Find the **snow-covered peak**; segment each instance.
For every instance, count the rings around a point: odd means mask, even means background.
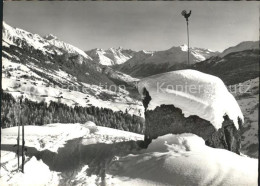
[[[123,50],[124,50],[123,47],[120,46],[116,48],[114,47],[112,47],[106,50],[107,51],[117,52]]]
[[[227,49],[222,52],[222,53],[218,56],[223,57],[231,53],[236,52],[247,50],[254,50],[259,49],[259,41],[244,41],[246,42],[242,42],[235,46],[227,48]]]
[[[152,51],[142,50],[139,52],[146,54],[153,54],[155,52]]]
[[[181,50],[184,51],[188,51],[188,46],[185,44],[184,44],[180,46]]]
[[[68,53],[72,53],[79,54],[87,59],[91,60],[93,59],[89,56],[82,50],[70,44],[64,42],[60,40],[59,41],[56,37],[56,39],[52,39],[48,41],[51,44],[57,47],[58,48],[62,49],[68,52]]]
[[[3,22],[3,28],[2,32],[4,42],[10,44],[8,45],[13,45],[17,46],[21,48],[24,48],[25,46],[32,47],[35,49],[42,51],[44,54],[49,53],[55,54],[53,47],[54,46],[59,49],[64,51],[78,55],[78,54],[84,57],[84,58],[92,60],[85,52],[74,46],[64,42],[57,39],[57,37],[50,34],[44,37],[39,36],[38,34],[34,34],[24,30],[18,28],[14,28]]]
[[[144,88],[148,91],[152,99],[148,105],[148,109],[152,110],[161,105],[173,105],[181,109],[186,117],[192,115],[196,115],[202,118],[211,122],[216,129],[221,128],[224,120],[223,116],[227,114],[234,123],[237,128],[239,128],[238,121],[239,117],[243,122],[243,115],[234,97],[231,95],[222,81],[222,80],[217,77],[210,75],[194,70],[180,70],[156,75],[145,78],[140,81],[138,87],[139,92],[142,96]]]
[[[53,40],[57,39],[57,36],[54,36],[53,34],[49,34],[43,37],[43,38],[47,40],[52,40],[55,39]]]
[[[116,48],[110,48],[106,50],[102,49],[94,49],[86,52],[89,56],[98,62],[103,65],[110,66],[124,63],[125,62],[131,58],[135,52],[131,50],[127,50],[122,48],[123,47],[120,47]]]
[[[170,49],[162,51],[157,51],[153,52],[143,50],[135,54],[136,55],[132,58],[139,61],[137,61],[131,60],[131,63],[136,64],[163,64],[167,63],[169,65],[173,65],[187,62],[187,56],[188,46],[186,44],[176,47],[175,46],[170,48]],[[202,61],[210,57],[216,53],[214,52],[209,52],[207,49],[193,48],[190,47],[190,59],[191,63],[194,63]],[[141,59],[142,61],[139,60]]]
[[[33,34],[24,30],[18,28],[14,28],[3,22],[2,37],[3,42],[7,43],[9,45],[15,45],[19,47],[24,47],[24,45],[25,43],[30,46],[31,46],[36,49],[41,50],[44,54],[47,50],[45,47],[49,45],[44,39],[37,34]]]

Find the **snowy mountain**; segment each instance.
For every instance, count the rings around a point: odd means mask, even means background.
[[[106,50],[100,49],[93,49],[85,52],[93,59],[103,65],[109,66],[121,64],[125,62],[130,59],[134,55],[135,51],[123,49],[124,48],[118,47],[120,48],[111,48]]]
[[[258,162],[257,158],[258,146],[257,130],[258,132],[259,80],[256,75],[258,69],[259,50],[249,50],[230,53],[222,58],[217,56],[199,63],[197,62],[209,57],[215,53],[205,49],[192,49],[192,61],[197,64],[192,66],[223,78],[225,83],[232,84],[229,88],[229,94],[223,83],[219,78],[190,70],[181,73],[177,71],[153,76],[142,80],[139,84],[139,90],[141,94],[145,86],[153,97],[149,107],[160,104],[169,104],[169,99],[179,103],[186,116],[196,114],[212,122],[216,128],[220,128],[221,115],[227,113],[232,119],[244,116],[245,125],[241,128],[242,138],[242,152],[247,155],[239,155],[223,149],[212,148],[205,145],[205,141],[197,135],[184,133],[164,135],[152,140],[148,147],[144,143],[144,109],[141,98],[135,85],[140,80],[118,71],[110,66],[126,67],[135,74],[151,74],[184,66],[187,50],[187,46],[174,47],[166,51],[153,52],[145,51],[134,52],[122,49],[96,50],[85,53],[81,49],[59,40],[51,34],[45,37],[12,27],[3,22],[2,73],[2,91],[1,124],[6,126],[1,129],[1,162],[0,185],[134,185],[257,185],[258,177]],[[167,91],[167,97],[155,91],[156,85],[152,83],[157,80],[170,88],[167,83],[173,80],[176,85],[201,85],[210,86],[215,93],[187,94],[178,92],[178,98],[173,90],[162,89]],[[17,124],[25,123],[25,144],[26,148],[24,173],[17,171],[17,158],[21,159],[21,153],[17,153]],[[245,92],[237,92],[233,90],[239,85]],[[156,123],[160,128],[160,122]],[[20,97],[22,102],[17,101]],[[234,98],[238,101],[239,107]]]
[[[130,76],[104,66],[95,61],[84,52],[76,47],[59,40],[54,35],[49,35],[44,38],[38,35],[16,28],[12,27],[3,22],[3,34],[2,65],[3,69],[2,86],[4,91],[11,94],[16,98],[21,95],[33,101],[50,103],[50,101],[59,102],[73,107],[77,105],[85,107],[94,106],[112,109],[112,110],[125,112],[128,109],[128,113],[140,116],[142,108],[141,102],[137,99],[133,98],[132,94],[138,94],[134,83],[139,80]]]
[[[187,45],[182,45],[177,47],[173,47],[167,50],[163,51],[159,51],[151,52],[141,51],[141,53],[150,54],[152,55],[148,55],[142,62],[142,63],[147,64],[163,64],[167,63],[169,66],[180,63],[184,63],[187,62],[187,53],[188,49]],[[205,60],[205,59],[210,57],[216,55],[216,52],[206,49],[191,47],[190,50],[190,60],[191,64]],[[139,63],[137,62],[141,60],[138,53],[137,56],[133,56],[135,57],[126,63],[134,64]]]
[[[66,51],[69,53],[77,53],[81,55],[87,59],[92,60],[92,58],[88,56],[85,52],[74,46],[64,42],[57,39],[57,37],[52,35],[53,34],[48,34],[50,35],[44,36],[44,40],[45,38],[50,44]]]
[[[186,44],[178,47],[173,47],[168,50],[164,51],[144,51],[144,50],[137,52],[131,50],[127,50],[120,47],[118,48],[111,48],[107,50],[99,49],[93,49],[85,52],[93,59],[103,65],[109,66],[118,65],[122,64],[126,62],[128,67],[128,65],[133,66],[140,63],[147,64],[169,63],[172,65],[176,63],[183,63],[187,61],[187,52],[188,48]],[[214,52],[208,49],[197,48],[193,47],[195,48],[190,48],[191,54],[191,63],[195,63],[206,59],[214,55],[218,54],[218,52]]]
[[[179,68],[187,65],[187,53],[188,49],[187,45],[182,45],[178,47],[173,47],[167,50],[163,51],[157,51],[153,52],[141,51],[137,52],[133,57],[124,63],[115,67],[115,69],[136,77],[143,77],[167,71],[165,70],[174,67]],[[210,57],[218,54],[218,52],[214,52],[208,49],[196,48],[190,47],[190,63],[193,64],[204,60]]]
[[[14,28],[3,22],[2,34],[2,38],[3,42],[2,41],[3,46],[9,47],[10,45],[14,45],[21,48],[21,47],[25,47],[26,44],[28,47],[32,47],[36,49],[40,50],[44,53],[48,52],[47,46],[48,48],[49,44],[49,43],[45,41],[42,37],[37,34],[33,34],[24,30],[18,28]],[[54,52],[52,51],[51,51],[52,53]]]
[[[231,47],[230,47],[225,50],[220,54],[218,55],[221,57],[223,57],[231,53],[236,52],[248,50],[259,50],[259,41],[245,41],[243,42],[242,42],[235,46]]]
[[[34,49],[39,50],[45,54],[45,55],[50,54],[61,54],[65,51],[70,54],[80,55],[85,58],[89,60],[92,60],[86,53],[76,47],[59,40],[55,36],[51,35],[46,36],[42,37],[37,34],[33,34],[19,28],[14,28],[3,22],[3,28],[2,32],[3,38],[3,44],[4,46],[8,46],[9,44],[14,45],[21,48],[30,47]]]

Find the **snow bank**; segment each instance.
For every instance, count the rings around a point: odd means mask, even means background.
[[[148,91],[152,99],[149,104],[147,109],[152,110],[159,106],[163,104],[167,105],[171,104],[179,108],[183,111],[185,117],[192,115],[196,115],[202,118],[211,122],[216,129],[222,128],[222,123],[224,120],[223,116],[228,115],[230,119],[235,123],[236,128],[239,128],[238,123],[238,116],[243,122],[244,120],[243,115],[235,99],[228,91],[221,79],[217,77],[210,75],[194,70],[180,70],[151,76],[143,79],[139,82],[138,87],[139,93],[143,96],[144,87]]]
[[[258,171],[258,160],[244,157],[223,149],[216,149],[206,146],[203,139],[193,134],[183,134],[177,135],[169,134],[158,138],[151,143],[146,150],[134,149],[129,140],[139,140],[143,139],[143,135],[98,126],[98,131],[90,135],[86,126],[78,124],[51,124],[42,126],[25,126],[26,142],[26,146],[37,148],[37,144],[43,142],[47,145],[43,148],[53,151],[53,146],[58,147],[62,147],[64,142],[74,138],[83,137],[86,146],[90,144],[93,148],[87,148],[87,153],[93,153],[93,157],[89,162],[96,162],[98,166],[102,166],[103,162],[107,162],[104,166],[106,176],[104,178],[99,175],[89,175],[86,173],[92,164],[88,165],[85,164],[71,172],[57,172],[51,171],[47,165],[34,157],[30,159],[26,155],[25,174],[16,172],[17,164],[17,160],[15,152],[4,146],[12,146],[16,143],[17,131],[17,127],[10,128],[2,130],[3,145],[1,151],[2,163],[0,179],[0,185],[57,185],[65,182],[72,185],[101,185],[103,179],[107,185],[186,185],[248,185],[252,186],[257,185]],[[99,145],[102,143],[112,144],[109,146]],[[111,163],[110,154],[115,155]],[[85,123],[90,125],[94,126],[94,123]],[[113,144],[120,142],[120,145]],[[70,152],[69,148],[65,153]],[[133,151],[127,151],[131,148]],[[84,150],[84,148],[79,149]]]
[[[203,185],[251,185],[249,186],[257,185],[258,175],[258,160],[240,156],[224,149],[216,149],[206,146],[203,139],[193,134],[185,134],[177,135],[169,134],[152,141],[147,150],[143,150],[140,154],[126,156],[112,163],[109,174],[112,173],[116,179],[121,181],[120,185]]]
[[[98,131],[97,127],[95,123],[91,121],[89,121],[85,123],[84,126],[85,127],[89,129],[90,133],[94,133]]]
[[[79,138],[87,135],[90,133],[89,129],[85,127],[80,124],[62,124],[59,123],[55,124],[50,124],[42,126],[25,126],[25,134],[26,146],[34,147],[38,150],[42,150],[47,149],[53,152],[58,152],[58,149],[64,146],[68,140],[74,139],[75,138]],[[3,133],[2,144],[16,144],[17,132],[18,131],[17,127],[10,127],[12,128],[7,128],[2,130]]]
[[[24,174],[20,172],[21,173],[16,174],[8,181],[8,185],[34,186],[35,185],[58,185],[59,183],[59,179],[60,179],[57,172],[50,171],[49,167],[40,160],[39,161],[34,157],[32,157],[25,165],[24,170]],[[5,183],[2,184],[5,185]]]
[[[68,173],[52,171],[52,169],[48,167],[48,161],[37,160],[33,155],[31,159],[29,154],[34,154],[32,149],[35,148],[39,151],[43,151],[44,156],[53,155],[53,153],[49,153],[45,154],[43,150],[47,150],[58,153],[61,153],[65,151],[58,151],[58,149],[63,147],[70,140],[78,138],[83,138],[82,143],[84,145],[104,143],[110,144],[115,143],[132,140],[143,140],[143,135],[133,133],[109,128],[96,126],[98,130],[94,133],[89,133],[89,127],[95,127],[94,122],[88,122],[85,124],[51,124],[40,126],[25,126],[25,146],[29,147],[25,159],[25,174],[16,171],[17,167],[16,147],[13,146],[18,143],[16,142],[18,128],[16,127],[2,129],[1,137],[2,141],[1,157],[0,186],[13,185],[58,185],[64,183],[64,178],[70,181],[71,185],[100,185],[101,177],[97,175],[87,176],[86,171],[89,167],[85,164],[80,172],[80,170],[71,170],[72,172]],[[95,158],[99,159],[98,156],[103,156],[102,152],[108,152],[110,153],[117,149],[109,148],[108,151],[99,150],[95,148],[97,150]],[[113,179],[110,175],[106,175],[106,181],[107,185],[115,185]],[[66,147],[69,148],[65,153],[71,152],[73,156],[73,149],[69,149],[72,147]],[[68,164],[72,161],[68,159]],[[107,157],[106,153],[103,157]],[[68,155],[64,154],[65,158]],[[80,154],[81,152],[75,151]],[[20,158],[20,164],[21,162],[21,156]],[[76,174],[71,174],[73,172]]]

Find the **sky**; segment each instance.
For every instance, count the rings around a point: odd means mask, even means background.
[[[197,47],[206,48],[220,52],[243,41],[254,41],[259,40],[259,2],[250,2],[246,1],[234,2],[215,2],[203,1],[199,2],[167,1],[139,2],[135,1],[131,2],[93,1],[84,2],[80,1],[70,2],[58,1],[54,2],[48,1],[25,1],[21,2],[13,1],[4,2],[3,11],[3,20],[11,26],[21,28],[27,31],[43,36],[51,33],[60,39],[73,45],[83,50],[89,50],[95,48],[100,48],[107,49],[112,47],[116,48],[120,46],[127,49],[140,50],[149,50],[153,51],[164,50],[187,43],[187,37],[186,22],[184,18],[181,14],[181,10],[193,10],[189,20],[190,40],[190,47]]]

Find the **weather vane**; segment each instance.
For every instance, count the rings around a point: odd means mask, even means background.
[[[181,13],[184,17],[186,19],[187,25],[187,31],[188,45],[188,66],[190,64],[189,61],[189,34],[188,21],[189,21],[188,18],[189,18],[191,14],[191,9],[188,14],[186,10],[183,10]]]

